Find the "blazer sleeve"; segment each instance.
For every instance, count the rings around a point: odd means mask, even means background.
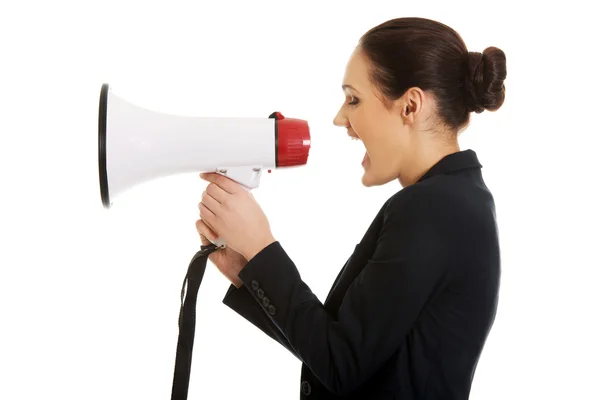
[[[246,286],[242,286],[239,288],[231,284],[222,302],[234,311],[261,330],[266,334],[290,351],[294,356],[300,360],[299,356],[279,327],[272,321],[261,306],[250,293]]]
[[[347,395],[372,376],[397,349],[408,333],[435,288],[444,278],[444,258],[448,251],[442,236],[444,231],[443,224],[436,214],[436,208],[429,197],[417,196],[414,191],[407,190],[405,195],[399,197],[400,192],[388,202],[374,253],[347,291],[339,309],[337,319],[333,319],[316,296],[302,279],[294,263],[288,256],[279,241],[270,244],[248,262],[238,275],[247,289],[247,293],[255,299],[264,314],[276,326],[270,330],[286,337],[291,348],[328,390],[339,395]],[[261,289],[262,299],[257,295]]]

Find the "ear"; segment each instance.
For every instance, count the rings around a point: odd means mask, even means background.
[[[412,87],[407,90],[404,95],[399,98],[396,103],[396,107],[404,123],[409,125],[414,124],[417,119],[422,112],[425,98],[424,92],[419,87]]]

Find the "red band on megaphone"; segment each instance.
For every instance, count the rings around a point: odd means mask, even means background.
[[[285,118],[280,112],[273,112],[269,118],[275,118],[275,130],[277,151],[276,160],[276,167],[305,165],[307,161],[311,145],[310,130],[307,121],[293,118]]]

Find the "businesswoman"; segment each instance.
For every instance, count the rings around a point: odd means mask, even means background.
[[[500,256],[494,200],[483,179],[480,162],[474,150],[460,150],[456,136],[468,125],[470,113],[498,109],[504,102],[505,54],[493,46],[481,52],[469,52],[458,33],[439,22],[417,18],[398,18],[383,23],[364,33],[347,64],[342,87],[347,98],[333,121],[351,136],[363,141],[366,150],[362,183],[367,188],[397,180],[402,188],[383,204],[364,236],[339,273],[324,303],[320,301],[301,278],[298,269],[272,234],[266,217],[251,194],[229,178],[214,174],[202,174],[202,178],[210,182],[202,196],[196,225],[203,245],[221,235],[230,247],[213,253],[208,257],[232,283],[222,302],[284,346],[302,362],[299,397],[309,399],[468,399],[475,368],[496,315],[500,275]]]

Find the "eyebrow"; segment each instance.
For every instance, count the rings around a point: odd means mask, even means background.
[[[343,90],[347,88],[350,88],[359,93],[361,93],[358,90],[351,85],[347,84],[343,84],[342,87]]]

